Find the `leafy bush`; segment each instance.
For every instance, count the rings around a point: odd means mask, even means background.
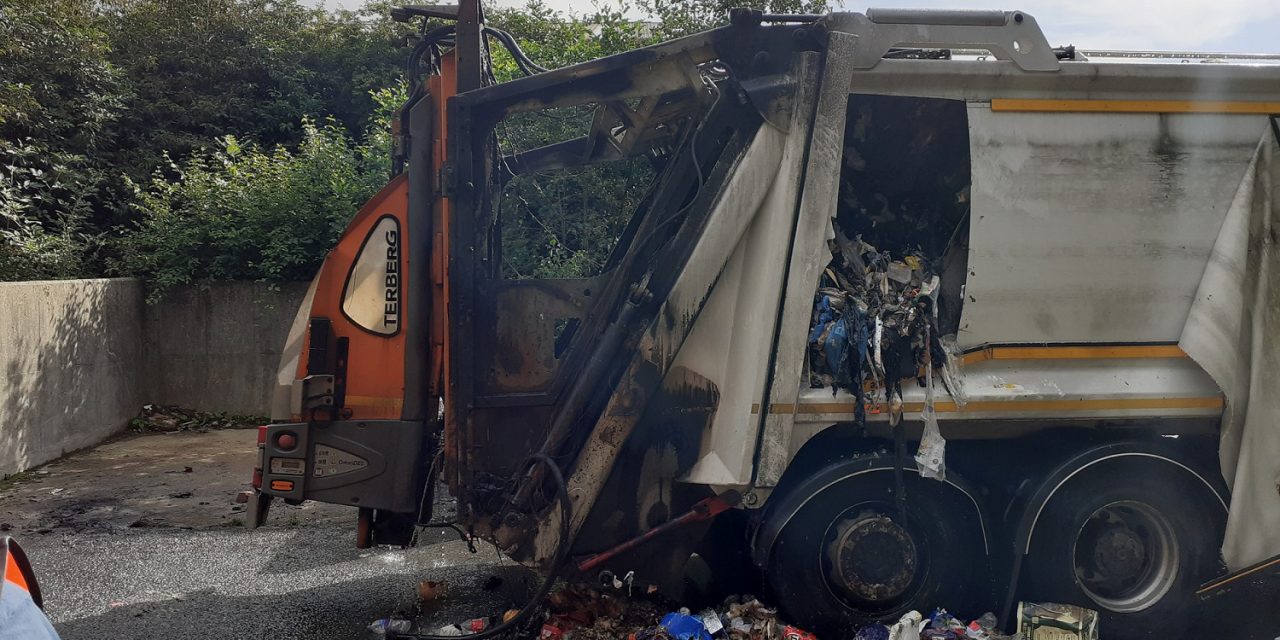
[[[0,280],[78,277],[92,270],[87,251],[91,218],[103,205],[114,184],[100,156],[112,142],[110,127],[120,103],[115,70],[105,61],[106,37],[97,26],[92,2],[85,0],[7,0],[0,5]]]
[[[310,279],[357,209],[385,183],[389,172],[386,135],[372,135],[363,144],[353,144],[342,128],[332,123],[319,124],[309,120],[303,122],[303,139],[296,150],[245,145],[230,135],[223,139],[221,150],[196,154],[184,163],[168,168],[179,176],[173,181],[159,173],[147,188],[137,190],[137,206],[143,217],[135,230],[116,239],[119,255],[112,263],[114,273],[144,277],[149,281],[153,301],[169,287],[211,279],[243,279],[282,281]]]
[[[407,51],[399,46],[413,26],[393,22],[387,13],[397,0],[368,0],[360,11],[325,11],[308,0],[0,0],[0,280],[108,275],[137,275],[151,280],[154,296],[174,285],[213,279],[293,280],[309,278],[356,209],[386,181],[387,114],[404,92],[376,88],[394,86]],[[598,270],[651,174],[645,166],[614,165],[542,175],[510,185],[503,215],[509,219],[503,268],[521,277],[580,275]],[[637,0],[637,8],[661,19],[658,24],[630,21],[626,3],[604,0],[585,15],[565,15],[536,0],[519,9],[492,9],[488,18],[515,34],[531,57],[551,68],[608,55],[725,21],[727,6],[752,5],[783,13],[824,9],[824,0]],[[501,133],[506,151],[561,139],[584,118],[559,120],[530,115],[512,118]],[[495,47],[493,70],[499,80],[512,79],[519,71],[501,47]]]

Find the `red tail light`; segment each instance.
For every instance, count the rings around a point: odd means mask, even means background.
[[[260,467],[256,467],[253,471],[252,486],[256,489],[260,490],[262,485],[263,477],[263,472]]]
[[[262,445],[266,443],[267,432],[268,426],[264,425],[257,427],[257,444]]]

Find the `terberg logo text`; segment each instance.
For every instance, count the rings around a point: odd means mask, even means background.
[[[395,331],[398,322],[400,294],[398,230],[392,229],[385,233],[386,249],[385,294],[384,321],[384,327]]]

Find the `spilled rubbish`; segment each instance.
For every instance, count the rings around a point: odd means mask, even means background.
[[[651,592],[628,597],[624,591],[569,583],[550,594],[539,612],[512,632],[511,637],[538,638],[542,640],[826,640],[781,618],[778,611],[751,595],[730,596],[720,605],[695,612],[687,608],[674,608]],[[1028,640],[1063,637],[1078,640],[1097,640],[1097,613],[1078,607],[1050,604],[1021,603],[1019,609],[1020,636],[1005,635],[998,627],[997,617],[989,612],[967,623],[941,607],[926,616],[913,610],[891,625],[869,624],[841,635],[840,640],[950,640]],[[417,632],[440,636],[470,636],[514,618],[515,610],[500,617],[484,617],[443,625],[427,625]],[[378,636],[393,636],[412,633],[412,622],[392,617],[376,621],[368,627]],[[1068,631],[1077,635],[1051,635]]]
[[[385,636],[398,634],[409,633],[413,626],[412,621],[403,619],[391,618],[384,618],[375,621],[368,625],[367,629],[376,636]]]
[[[662,635],[671,637],[675,640],[710,640],[711,637],[707,630],[703,620],[687,613],[687,609],[680,611],[668,613],[660,620],[658,627]]]
[[[965,404],[959,381],[954,335],[941,336],[938,315],[941,280],[935,260],[917,248],[897,255],[889,251],[880,251],[858,236],[848,237],[837,222],[831,244],[833,259],[821,276],[815,300],[809,339],[809,379],[811,387],[847,391],[855,397],[855,421],[865,427],[866,411],[888,412],[890,425],[896,427],[902,417],[902,381],[913,378],[925,389],[923,417],[925,432],[916,461],[922,476],[945,479],[945,445],[934,411],[934,370],[940,370],[943,385],[959,405]]]
[[[938,608],[927,618],[916,611],[912,611],[902,616],[900,620],[891,626],[877,624],[867,625],[858,630],[854,640],[1012,640],[1020,637],[1005,635],[998,628],[998,622],[994,613],[988,612],[967,624],[944,609]]]

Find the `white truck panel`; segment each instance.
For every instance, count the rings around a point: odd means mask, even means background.
[[[749,479],[755,446],[748,407],[759,398],[764,381],[769,345],[757,337],[770,333],[781,295],[776,281],[787,265],[785,233],[789,232],[797,189],[798,153],[803,153],[803,136],[788,136],[765,124],[748,154],[760,152],[759,146],[765,144],[782,157],[781,165],[774,164],[769,173],[753,176],[759,185],[772,185],[764,199],[754,210],[738,212],[752,219],[746,231],[737,242],[693,328],[673,364],[672,370],[688,369],[714,382],[718,390],[720,401],[709,430],[702,439],[699,459],[686,475],[687,481],[709,484],[738,484]]]
[[[1207,114],[997,113],[981,102],[969,107],[972,160],[972,198],[969,271],[958,341],[965,348],[991,343],[1173,342],[1179,337],[1219,227],[1267,119],[1263,116]]]

